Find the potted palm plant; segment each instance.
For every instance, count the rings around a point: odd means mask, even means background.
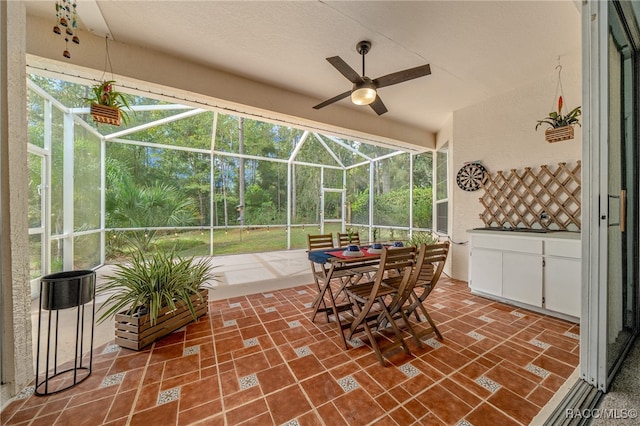
[[[91,104],[91,108],[90,112],[95,122],[120,126],[122,121],[127,125],[128,119],[128,115],[125,109],[131,109],[125,94],[114,90],[114,85],[115,81],[109,80],[96,85],[92,86],[91,91],[92,97],[82,98]]]
[[[432,232],[413,232],[407,244],[409,246],[413,246],[419,248],[422,244],[426,244],[428,246],[440,243],[439,240],[436,236],[434,236]]]
[[[205,284],[214,278],[210,271],[210,260],[204,258],[196,262],[194,257],[185,258],[175,255],[174,251],[158,250],[145,259],[142,252],[134,252],[130,263],[116,266],[114,273],[107,277],[106,282],[97,286],[97,293],[109,295],[99,310],[104,310],[98,322],[115,316],[116,326],[115,344],[131,349],[139,350],[156,340],[197,319],[207,313],[208,289]]]
[[[563,101],[563,97],[559,95],[558,102],[558,112],[554,111],[550,112],[548,117],[537,121],[536,130],[542,125],[546,124],[550,126],[545,131],[545,139],[551,143],[574,138],[574,125],[580,125],[578,117],[581,115],[581,107],[579,106],[575,108],[566,114],[562,116]]]

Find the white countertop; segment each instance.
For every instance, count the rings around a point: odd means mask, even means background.
[[[558,231],[554,231],[543,233],[534,232],[512,231],[489,230],[481,229],[471,229],[466,231],[470,234],[479,235],[488,235],[504,237],[529,238],[543,239],[554,239],[577,240],[581,239],[581,232]]]

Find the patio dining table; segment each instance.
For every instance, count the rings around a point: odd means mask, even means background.
[[[325,308],[334,318],[337,329],[343,341],[345,349],[349,349],[343,332],[343,328],[348,328],[349,324],[340,320],[339,312],[352,309],[350,302],[340,305],[336,302],[336,296],[331,287],[331,282],[336,279],[341,280],[342,287],[357,283],[365,273],[376,271],[380,260],[380,253],[369,252],[369,246],[364,246],[360,248],[362,256],[349,256],[344,254],[349,248],[333,248],[309,251],[308,256],[310,261],[324,266],[323,284],[313,304],[312,322],[326,302],[324,296],[328,296],[329,306]]]

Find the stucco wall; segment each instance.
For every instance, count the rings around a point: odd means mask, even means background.
[[[5,107],[12,105],[24,105],[26,97],[25,40],[26,15],[23,1],[2,2],[3,9],[0,18],[1,35],[2,87],[0,98],[4,108],[0,108],[2,128],[0,133],[2,186],[0,200],[2,233],[1,238],[2,265],[1,276],[2,297],[3,369],[4,379],[7,383],[1,386],[2,405],[6,404],[8,397],[17,393],[33,379],[33,357],[32,353],[29,272],[28,217],[28,188],[26,107]]]
[[[545,141],[542,127],[538,132],[534,130],[537,120],[544,118],[551,111],[557,109],[555,100],[557,79],[557,72],[551,70],[550,74],[541,77],[539,81],[533,82],[491,98],[487,101],[453,112],[453,132],[449,146],[451,191],[450,195],[451,217],[451,238],[458,242],[466,242],[469,238],[467,230],[484,225],[478,216],[483,210],[478,200],[483,191],[467,192],[458,188],[455,181],[458,170],[466,162],[479,160],[490,173],[502,170],[521,169],[526,166],[553,165],[563,161],[573,163],[581,158],[581,127],[575,127],[575,139],[551,144]],[[581,82],[580,57],[568,64],[563,61],[562,80],[565,103],[569,110],[581,104]],[[468,244],[452,244],[452,277],[468,281]]]

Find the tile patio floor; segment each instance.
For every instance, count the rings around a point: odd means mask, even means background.
[[[29,387],[8,405],[2,414],[2,424],[41,425],[184,425],[196,423],[206,425],[450,425],[529,425],[578,365],[579,325],[483,299],[470,293],[466,283],[444,278],[428,298],[427,307],[444,335],[444,340],[427,339],[424,349],[417,349],[410,340],[412,356],[401,353],[392,356],[388,367],[381,367],[367,345],[344,350],[336,330],[320,315],[315,323],[309,320],[315,287],[308,285],[222,300],[211,301],[208,315],[157,342],[142,352],[136,352],[108,343],[94,349],[93,374],[84,382],[66,391],[46,397],[31,396]]]

